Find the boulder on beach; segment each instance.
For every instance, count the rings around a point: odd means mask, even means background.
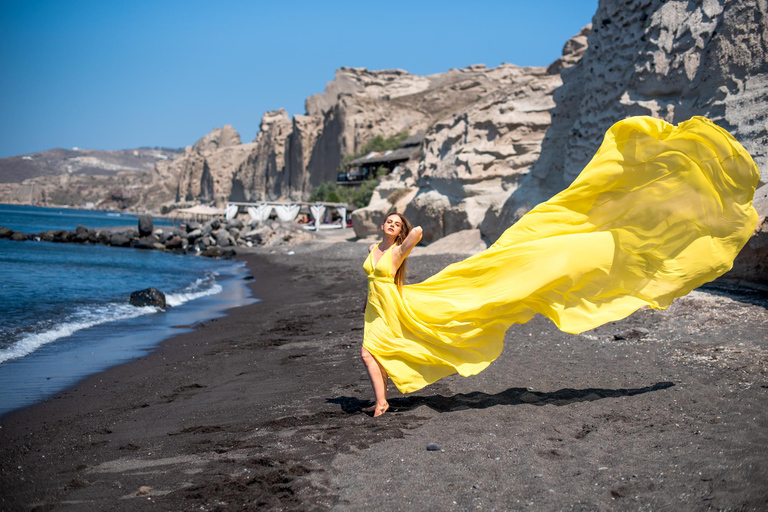
[[[226,222],[226,229],[230,230],[234,228],[239,230],[243,230],[244,225],[243,221],[239,219],[231,219]]]
[[[165,294],[157,289],[152,287],[131,293],[129,301],[133,305],[138,307],[153,306],[165,309],[166,307],[166,301]]]
[[[188,232],[186,238],[190,241],[194,241],[194,240],[203,236],[203,231],[199,228],[193,230]]]
[[[148,215],[144,214],[139,216],[138,226],[139,232],[139,236],[142,237],[148,236],[153,234],[154,227],[152,218]]]

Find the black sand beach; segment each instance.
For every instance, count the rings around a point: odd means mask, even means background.
[[[88,378],[52,400],[0,417],[0,510],[239,510],[248,509],[303,510],[766,510],[768,499],[768,297],[738,289],[706,288],[679,300],[667,311],[641,310],[625,320],[576,336],[563,334],[541,317],[507,332],[505,353],[488,370],[473,378],[450,377],[407,397],[392,390],[390,412],[376,420],[359,411],[373,396],[358,352],[362,339],[365,278],[361,267],[368,245],[344,242],[337,244],[311,244],[242,256],[255,278],[251,286],[258,303],[229,311],[229,316],[205,323],[192,332],[168,340],[147,356]],[[414,255],[409,261],[412,281],[420,280],[460,257]],[[428,442],[440,445],[438,451],[426,451]]]

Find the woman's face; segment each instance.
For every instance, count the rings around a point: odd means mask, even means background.
[[[390,215],[392,216],[387,217],[382,226],[384,233],[389,236],[397,237],[400,233],[402,229],[402,222],[399,216],[395,215]]]

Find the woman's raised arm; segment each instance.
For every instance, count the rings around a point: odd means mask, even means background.
[[[393,255],[395,260],[393,263],[394,268],[399,268],[401,262],[405,260],[415,245],[421,240],[423,231],[420,225],[412,228],[408,235],[401,245],[397,246],[393,249]]]

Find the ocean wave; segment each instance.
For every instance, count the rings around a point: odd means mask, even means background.
[[[137,317],[143,315],[157,312],[159,308],[151,307],[135,307],[129,304],[112,304],[94,308],[78,310],[70,316],[70,320],[43,331],[24,334],[8,348],[0,350],[0,363],[28,355],[41,347],[57,340],[71,335],[78,331],[109,322]]]
[[[49,322],[42,322],[31,332],[23,333],[6,348],[0,348],[0,364],[6,361],[26,356],[43,346],[82,330],[110,322],[133,318],[162,310],[153,306],[139,307],[124,303],[112,303],[98,306],[82,306],[73,313],[68,315],[65,321],[53,325]],[[195,299],[220,293],[224,289],[216,281],[217,272],[209,272],[203,277],[196,280],[188,286],[178,291],[166,294],[166,305],[172,307],[176,307]]]
[[[223,290],[222,286],[218,284],[214,284],[211,288],[198,291],[173,293],[166,295],[166,303],[168,306],[175,307],[195,299],[206,296],[218,294]]]

